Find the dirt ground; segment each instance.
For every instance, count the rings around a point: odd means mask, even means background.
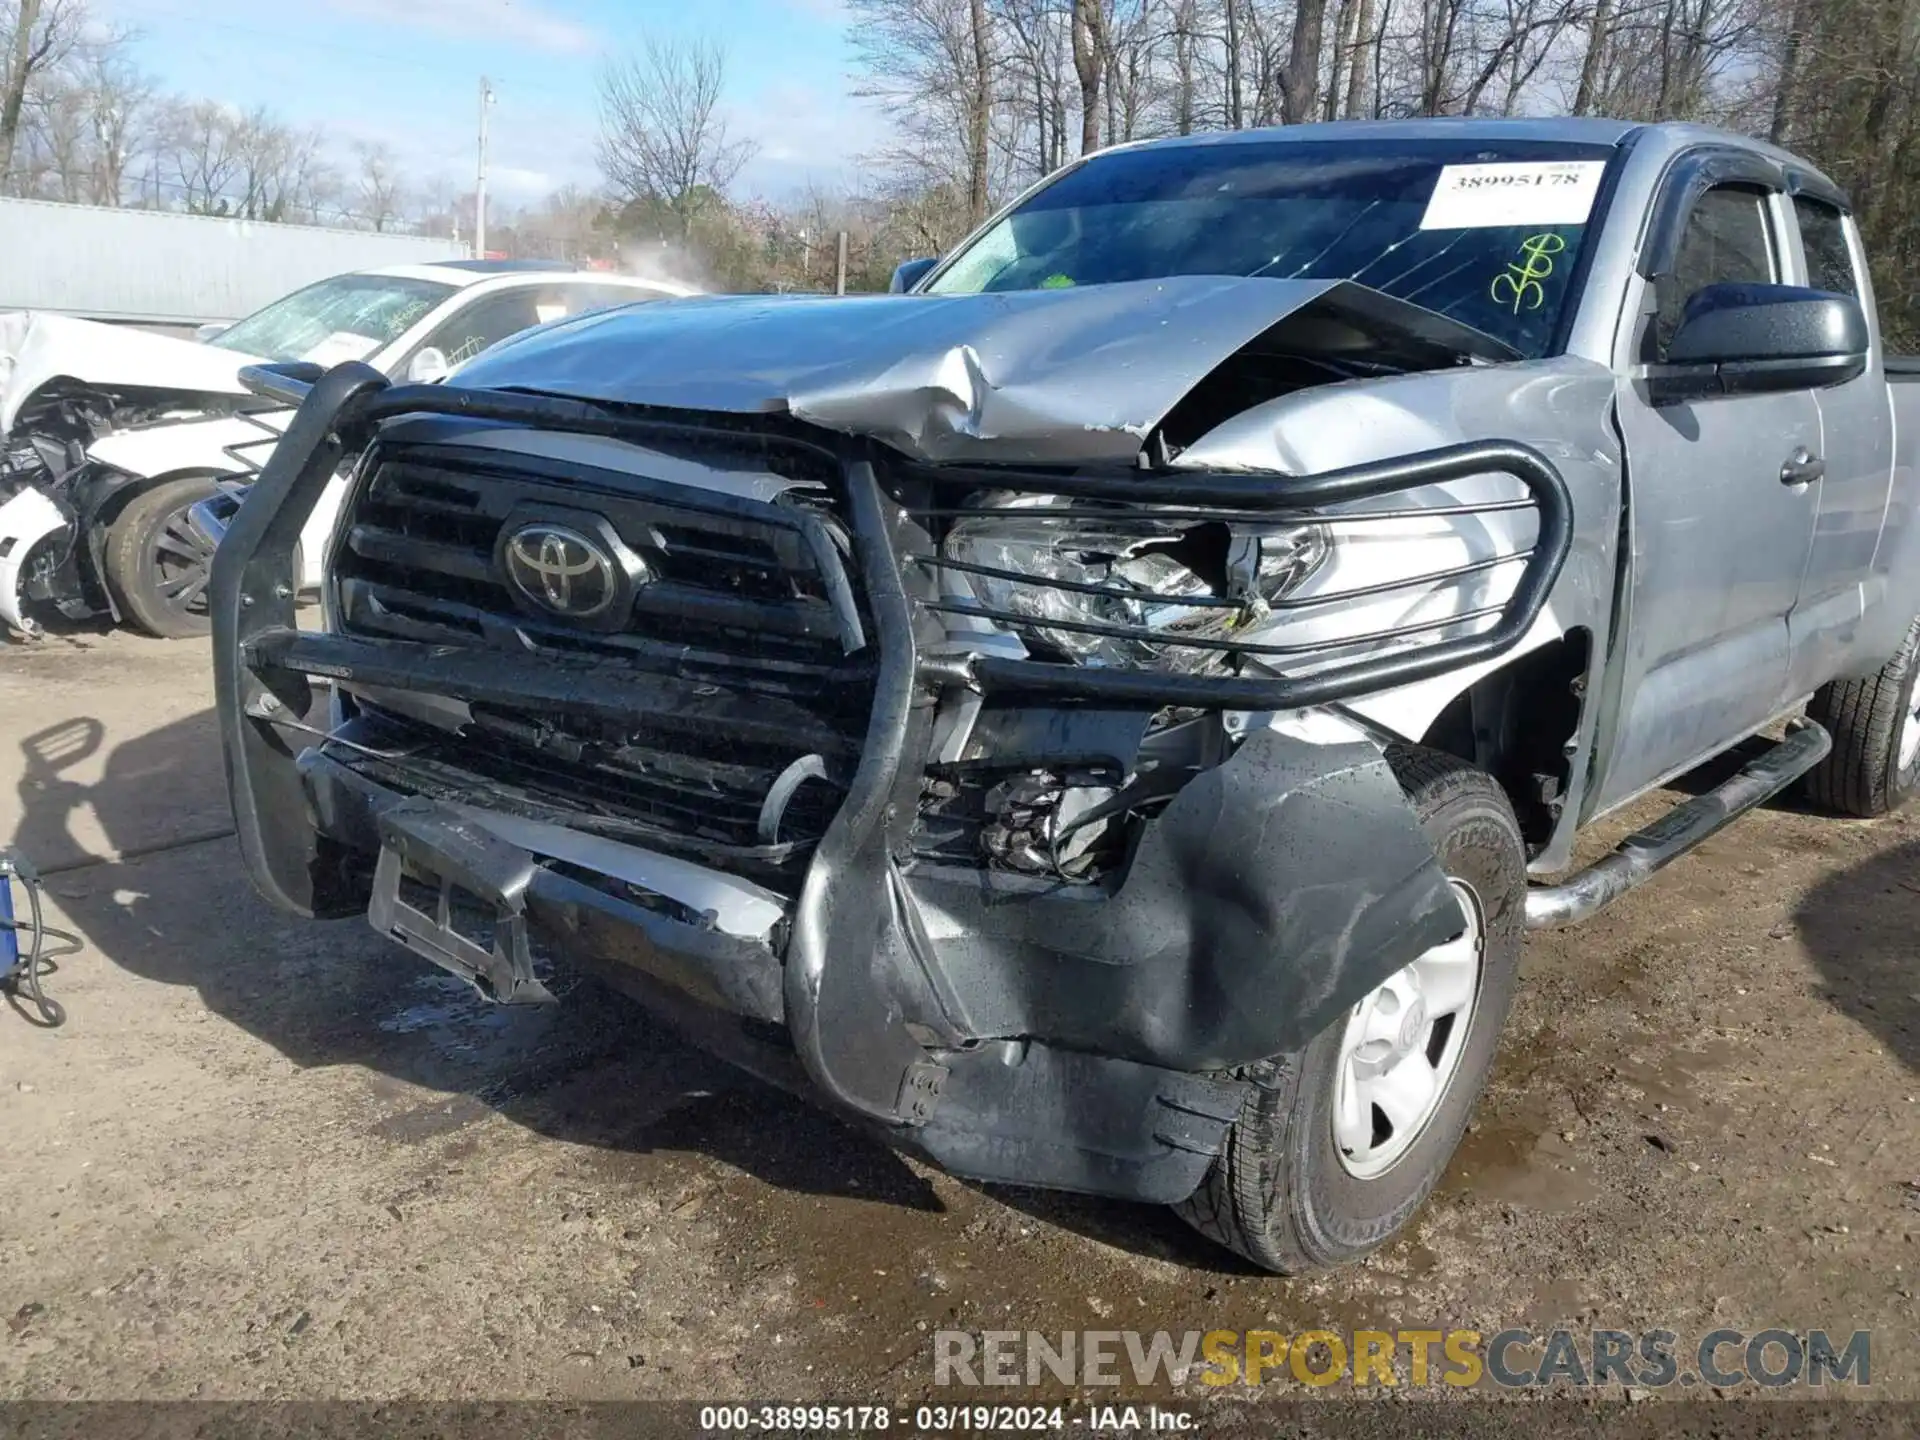
[[[690,1051],[623,1001],[583,985],[546,1011],[493,1010],[356,922],[302,925],[268,910],[243,877],[231,839],[201,647],[87,633],[0,651],[0,833],[48,869],[54,917],[86,940],[49,983],[72,1017],[54,1032],[1,1010],[0,1395],[11,1398],[803,1398],[899,1404],[932,1394],[932,1330],[1544,1327],[1872,1331],[1872,1395],[1920,1401],[1920,814],[1861,824],[1776,808],[1752,817],[1580,931],[1536,940],[1492,1087],[1442,1189],[1406,1235],[1357,1268],[1305,1282],[1254,1274],[1159,1210],[961,1183],[907,1162],[811,1109]],[[1177,1398],[1203,1408],[1251,1404],[1243,1386],[1216,1393],[1190,1384]]]

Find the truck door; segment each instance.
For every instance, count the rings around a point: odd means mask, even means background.
[[[1789,675],[1789,616],[1798,597],[1813,535],[1817,486],[1783,484],[1783,467],[1801,453],[1819,455],[1820,414],[1810,389],[1654,403],[1643,365],[1662,361],[1690,297],[1702,287],[1719,282],[1783,283],[1788,275],[1784,194],[1743,178],[1705,188],[1676,179],[1660,204],[1684,207],[1672,262],[1656,279],[1644,281],[1628,342],[1642,364],[1623,366],[1616,399],[1626,458],[1631,555],[1616,731],[1595,808],[1607,809],[1683,771],[1764,725],[1786,704]]]
[[[1880,598],[1886,579],[1871,574],[1891,491],[1895,428],[1876,325],[1866,372],[1851,380],[1815,391],[1820,417],[1822,478],[1816,482],[1816,524],[1805,576],[1789,622],[1793,692],[1806,694],[1847,666],[1861,618]],[[1864,276],[1855,226],[1835,204],[1801,193],[1792,200],[1806,284],[1822,290],[1853,295],[1872,313],[1870,282]]]

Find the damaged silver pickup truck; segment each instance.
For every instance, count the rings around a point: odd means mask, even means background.
[[[1527,928],[1577,922],[1789,784],[1856,816],[1885,812],[1920,785],[1915,613],[1920,611],[1920,387],[1882,352],[1857,232],[1837,187],[1788,154],[1710,130],[1597,122],[1427,122],[1181,138],[1106,151],[1051,177],[890,298],[725,298],[588,315],[505,343],[442,386],[395,385],[366,366],[260,368],[248,383],[302,407],[219,548],[211,584],[220,720],[245,863],[268,898],[304,916],[352,915],[506,1002],[543,1001],[552,957],[598,969],[720,1052],[962,1176],[1161,1201],[1255,1262],[1288,1272],[1360,1256],[1406,1223],[1450,1159],[1493,1060]],[[1724,785],[1686,801],[1590,868],[1568,875],[1581,827],[1751,737],[1781,728]],[[323,631],[295,626],[293,556],[304,521],[342,459],[363,451],[327,563]],[[329,723],[308,725],[314,679],[332,682]]]

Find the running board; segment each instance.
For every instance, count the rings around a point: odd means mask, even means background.
[[[1532,887],[1526,896],[1525,917],[1527,929],[1555,929],[1581,923],[1749,811],[1778,794],[1825,759],[1833,746],[1829,732],[1813,721],[1797,721],[1785,738],[1715,789],[1680,804],[1652,824],[1626,838],[1612,853],[1559,885]]]

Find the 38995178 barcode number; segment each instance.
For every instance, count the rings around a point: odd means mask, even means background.
[[[803,1433],[884,1431],[893,1427],[894,1417],[889,1407],[870,1405],[795,1405],[748,1406],[744,1405],[701,1407],[698,1426],[703,1434],[720,1434],[758,1432],[782,1432]]]

